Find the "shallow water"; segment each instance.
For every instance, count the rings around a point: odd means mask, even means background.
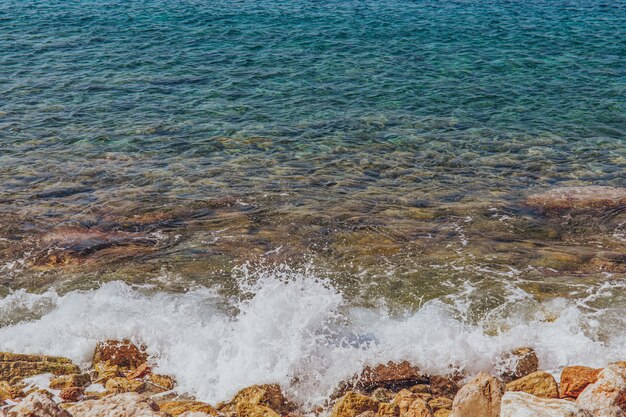
[[[573,1],[531,2],[330,1],[138,2],[82,1],[9,1],[0,3],[0,296],[0,348],[65,354],[82,361],[99,337],[135,337],[162,355],[162,370],[176,374],[185,387],[212,401],[222,399],[234,390],[266,376],[288,385],[294,375],[314,381],[293,395],[317,402],[341,378],[367,361],[408,358],[439,371],[459,361],[474,370],[490,366],[497,353],[518,343],[536,346],[545,366],[554,370],[569,363],[594,364],[625,355],[626,211],[623,206],[604,211],[547,213],[525,204],[526,196],[558,186],[585,185],[626,186],[626,2]],[[286,278],[285,297],[300,286],[321,304],[307,317],[297,317],[303,327],[267,328],[255,320],[246,325],[267,331],[258,350],[231,352],[259,335],[246,334],[244,299],[262,300],[268,288],[276,288],[276,277]],[[182,346],[166,342],[173,325],[208,337],[212,352],[178,368]],[[206,362],[223,369],[245,361],[248,373],[227,381],[216,371],[210,374],[218,388],[210,388],[189,371]],[[366,320],[378,347],[350,347],[344,357],[330,346],[346,332],[361,338]],[[447,330],[463,329],[457,339],[431,341],[421,336],[433,316]],[[32,336],[58,319],[57,335],[65,333],[77,314],[89,319],[61,341],[52,335]],[[274,373],[276,345],[307,344],[316,352],[295,348]],[[146,325],[157,303],[171,305],[158,329]],[[338,313],[346,329],[319,330]],[[269,321],[282,311],[270,301],[261,318]],[[348,361],[353,367],[320,374],[320,364],[338,367]],[[92,331],[90,326],[108,312],[114,315]],[[246,357],[268,359],[256,368]],[[206,320],[223,332],[216,340]],[[307,333],[297,342],[290,338],[291,331]],[[307,283],[326,279],[324,290]],[[250,279],[264,285],[241,288]],[[95,300],[94,311],[79,306]],[[199,296],[205,309],[193,310]],[[131,317],[123,327],[118,317]]]

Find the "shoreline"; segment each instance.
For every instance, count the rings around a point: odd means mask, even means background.
[[[553,375],[542,370],[536,352],[530,347],[517,348],[499,358],[501,372],[497,375],[480,372],[474,376],[452,371],[449,375],[427,375],[417,365],[405,361],[367,366],[359,373],[339,384],[333,395],[322,404],[306,409],[286,396],[281,386],[273,383],[244,387],[228,401],[215,404],[204,403],[187,394],[176,391],[177,384],[173,377],[152,372],[159,359],[148,355],[145,347],[135,345],[128,340],[111,340],[97,344],[90,369],[81,369],[67,358],[13,353],[0,353],[0,415],[8,417],[44,416],[57,417],[87,417],[99,415],[112,415],[124,417],[203,417],[210,416],[239,417],[321,416],[340,417],[512,417],[528,415],[563,416],[596,416],[617,417],[626,411],[626,361],[612,363],[603,368],[591,368],[583,366],[568,366],[562,369],[558,383]]]

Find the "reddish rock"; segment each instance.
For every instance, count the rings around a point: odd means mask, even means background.
[[[430,392],[433,397],[444,397],[448,398],[453,399],[459,390],[458,384],[451,378],[439,375],[435,375],[430,377]]]
[[[590,384],[595,383],[602,369],[591,368],[582,366],[571,366],[569,367],[565,367],[562,371],[560,379],[560,393],[561,397],[566,397],[577,398],[584,389]]]
[[[109,341],[98,343],[94,352],[93,363],[95,369],[99,363],[104,363],[110,366],[116,366],[122,369],[133,370],[137,369],[147,361],[148,357],[144,349],[136,346],[128,340],[119,341],[109,340]]]
[[[352,380],[352,384],[355,388],[370,391],[376,388],[381,387],[392,389],[406,388],[419,383],[428,382],[428,378],[424,376],[416,366],[412,366],[408,361],[401,362],[389,362],[386,364],[381,364],[374,367],[366,367],[360,375]]]
[[[63,401],[68,402],[76,402],[81,400],[84,396],[84,389],[80,387],[66,387],[60,392],[59,396]]]
[[[128,380],[129,379],[138,379],[143,378],[151,373],[151,369],[147,362],[142,364],[133,371],[127,375]]]
[[[626,367],[621,367],[617,365],[610,365],[601,371],[598,375],[596,382],[588,385],[577,398],[576,403],[583,408],[589,411],[596,417],[623,417],[626,413]]]

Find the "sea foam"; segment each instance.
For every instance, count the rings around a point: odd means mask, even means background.
[[[75,291],[60,295],[51,290],[39,295],[19,290],[0,300],[0,350],[66,356],[87,368],[97,341],[128,338],[144,345],[155,358],[156,371],[177,378],[179,391],[192,393],[202,400],[214,403],[226,399],[246,385],[279,382],[291,397],[306,407],[323,403],[340,381],[360,371],[363,366],[394,360],[410,360],[428,372],[448,372],[452,368],[461,369],[470,374],[482,370],[497,371],[497,359],[503,352],[519,346],[532,346],[537,350],[542,368],[558,373],[560,367],[570,364],[602,366],[608,361],[623,359],[626,337],[620,332],[606,340],[598,340],[593,331],[597,316],[588,314],[573,302],[560,299],[534,304],[535,310],[529,317],[509,309],[505,315],[487,315],[482,322],[471,323],[462,318],[467,303],[460,302],[467,288],[458,293],[455,304],[443,299],[430,300],[416,310],[393,315],[384,307],[370,309],[355,307],[327,281],[318,279],[313,274],[285,269],[259,272],[241,282],[243,297],[224,302],[224,296],[212,289],[200,288],[177,294],[161,292],[117,282],[107,283],[92,291]],[[520,300],[530,296],[512,285],[511,298],[513,305],[524,305]]]

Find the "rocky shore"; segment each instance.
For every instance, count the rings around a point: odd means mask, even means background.
[[[154,373],[151,368],[154,358],[150,358],[143,348],[126,340],[102,342],[95,349],[91,368],[85,371],[64,357],[0,353],[0,417],[88,417],[105,416],[128,417],[278,417],[312,415],[328,415],[335,417],[517,417],[535,416],[556,417],[622,417],[626,415],[626,361],[609,364],[604,368],[596,369],[580,366],[568,366],[561,371],[559,383],[551,374],[539,369],[539,362],[533,348],[518,348],[501,358],[501,371],[497,376],[482,372],[476,375],[466,375],[456,372],[446,375],[427,375],[416,366],[407,362],[393,362],[365,368],[360,374],[340,384],[335,393],[327,402],[311,409],[304,409],[288,399],[278,384],[255,385],[242,389],[230,401],[217,404],[207,404],[176,390],[176,381],[171,377]]]

